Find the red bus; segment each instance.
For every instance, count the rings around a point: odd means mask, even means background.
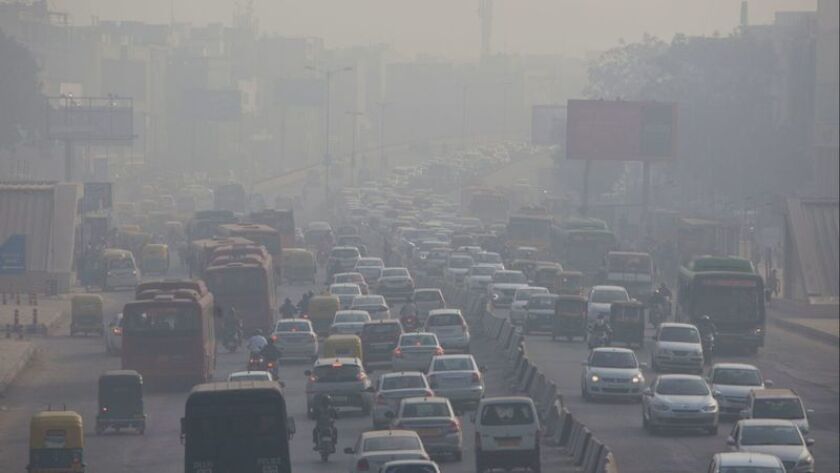
[[[219,226],[219,234],[225,237],[235,237],[244,238],[252,241],[258,245],[264,246],[272,258],[276,275],[278,281],[282,279],[282,270],[281,265],[283,244],[280,232],[270,226],[262,224],[250,223],[252,224],[227,224]]]
[[[205,269],[204,276],[210,290],[214,295],[216,304],[225,312],[233,308],[238,312],[247,335],[258,329],[266,333],[270,332],[274,324],[274,316],[277,306],[274,268],[270,254],[264,257],[252,254],[247,254],[240,257],[234,255],[221,257]]]
[[[164,281],[137,293],[137,300],[127,303],[123,310],[122,369],[134,369],[152,382],[188,381],[192,384],[207,382],[212,377],[215,366],[214,297],[200,282],[184,281]],[[191,285],[199,290],[184,288]]]

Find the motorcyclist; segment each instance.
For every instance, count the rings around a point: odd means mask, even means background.
[[[279,369],[279,361],[283,353],[272,343],[267,343],[259,352],[259,356],[261,356],[266,364],[267,365],[272,364],[271,373],[276,378],[278,377]]]
[[[714,350],[714,341],[717,336],[717,328],[708,315],[702,315],[695,325],[700,333],[701,341],[704,353],[704,361],[706,364],[710,364]]]
[[[304,314],[308,313],[308,306],[311,299],[314,295],[313,291],[309,291],[303,294],[298,304],[298,309],[299,313]]]
[[[592,340],[599,340],[600,336],[605,336],[606,340],[605,345],[609,346],[612,335],[612,329],[604,314],[601,314],[593,325],[591,330],[591,334]]]
[[[237,345],[239,344],[242,336],[241,331],[242,324],[238,312],[233,306],[230,310],[225,312],[223,318],[224,335],[225,339],[231,339],[236,340]]]
[[[326,429],[330,432],[333,443],[337,443],[337,430],[334,421],[337,417],[337,410],[333,407],[331,397],[327,394],[321,394],[318,398],[315,404],[314,413],[316,424],[313,430],[313,450],[318,450],[319,442],[319,435],[322,429]]]
[[[279,309],[282,318],[293,318],[297,311],[296,307],[292,302],[290,298],[286,297],[282,305]]]
[[[410,297],[402,307],[400,310],[400,318],[404,325],[412,326],[412,325],[416,326],[417,320],[417,307],[414,299]]]
[[[257,355],[268,345],[268,341],[264,336],[262,330],[258,329],[248,340],[246,343],[246,346],[252,356]]]

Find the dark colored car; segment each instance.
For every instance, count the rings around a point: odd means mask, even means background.
[[[368,366],[372,363],[383,363],[390,362],[393,350],[396,348],[400,336],[403,332],[402,326],[398,320],[380,320],[366,323],[363,327],[361,335],[363,355],[365,365]]]

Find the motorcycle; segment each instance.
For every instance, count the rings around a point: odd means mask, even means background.
[[[703,353],[704,364],[707,366],[711,365],[713,356],[715,349],[715,338],[714,334],[709,333],[701,335],[701,342]]]
[[[595,330],[590,333],[588,339],[588,345],[590,350],[596,348],[602,347],[606,347],[610,346],[610,336],[607,330]]]
[[[667,301],[658,301],[660,302],[655,302],[651,305],[649,313],[649,319],[651,324],[653,328],[658,329],[660,324],[667,320],[667,317],[670,312],[670,303]]]
[[[327,462],[331,454],[335,453],[336,449],[336,440],[330,429],[321,428],[317,434],[317,444],[316,449],[319,453],[322,461]]]
[[[231,353],[236,352],[242,343],[242,335],[241,330],[238,329],[234,330],[227,330],[223,337],[222,343],[225,348]]]
[[[416,316],[411,314],[401,316],[400,321],[403,327],[404,331],[408,332],[415,331],[418,327],[418,321]]]

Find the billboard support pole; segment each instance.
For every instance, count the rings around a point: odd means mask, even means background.
[[[642,233],[645,237],[649,236],[649,205],[651,181],[650,176],[650,161],[643,161],[643,175],[642,198]]]
[[[73,141],[70,139],[64,139],[64,167],[65,181],[69,183],[72,179],[73,171],[73,163],[74,159],[73,152]]]
[[[589,200],[589,185],[591,166],[591,160],[587,159],[585,161],[583,181],[582,203],[581,207],[580,212],[582,216],[586,216],[588,214]]]

